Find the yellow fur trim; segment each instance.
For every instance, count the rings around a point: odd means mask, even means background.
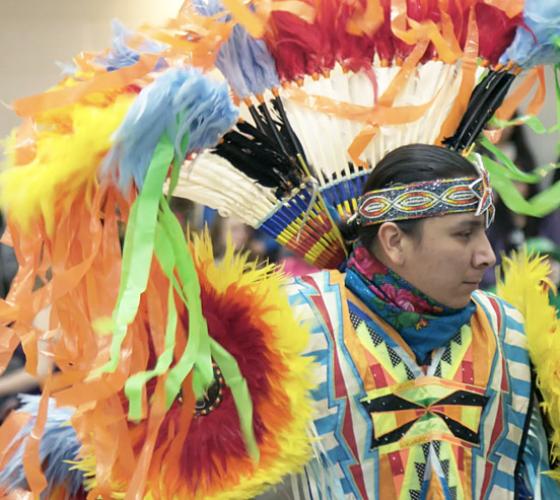
[[[551,454],[556,460],[560,455],[560,323],[556,315],[556,309],[549,301],[549,292],[557,293],[549,278],[550,267],[546,257],[529,255],[525,250],[504,259],[502,266],[503,278],[497,280],[497,294],[520,311],[524,317],[529,353],[537,374],[537,385],[541,392],[544,400],[542,407],[553,429]],[[560,471],[553,474],[560,478]]]
[[[103,107],[80,103],[48,113],[38,118],[37,122],[41,127],[36,136],[36,156],[31,162],[24,165],[15,165],[16,136],[15,132],[8,138],[6,147],[8,162],[4,171],[0,173],[0,208],[6,211],[14,222],[24,229],[28,229],[31,222],[42,216],[48,232],[53,233],[56,209],[68,205],[78,194],[83,196],[83,189],[96,183],[97,170],[103,157],[110,147],[112,134],[118,128],[135,97],[133,94],[122,94]]]

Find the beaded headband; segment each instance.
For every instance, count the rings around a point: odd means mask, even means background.
[[[495,211],[488,174],[479,160],[475,164],[480,176],[433,180],[393,186],[388,188],[370,191],[360,197],[357,215],[357,223],[361,226],[380,224],[384,222],[425,218],[456,213],[475,212],[475,216],[485,214],[487,227],[492,223]]]

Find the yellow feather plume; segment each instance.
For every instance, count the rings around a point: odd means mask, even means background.
[[[554,459],[560,457],[560,322],[557,317],[555,308],[549,301],[549,292],[557,293],[549,278],[550,266],[545,256],[529,255],[525,249],[504,259],[502,266],[503,278],[497,280],[497,294],[520,311],[524,317],[530,357],[536,372],[537,385],[543,397],[542,407],[553,430],[551,452]],[[554,474],[560,477],[560,471]]]
[[[71,201],[77,196],[88,192],[87,188],[94,185],[98,168],[103,157],[111,145],[111,136],[120,124],[135,97],[135,94],[121,94],[103,107],[91,104],[80,103],[48,113],[38,118],[37,123],[41,128],[36,135],[36,155],[29,163],[18,166],[16,160],[17,140],[15,132],[8,138],[6,148],[8,161],[4,171],[0,172],[0,209],[5,210],[10,218],[24,230],[29,229],[31,222],[42,216],[47,230],[52,235],[56,211],[59,206],[69,206]]]

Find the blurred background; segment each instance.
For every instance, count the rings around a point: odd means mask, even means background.
[[[10,109],[10,104],[14,99],[41,92],[60,81],[61,65],[70,63],[73,57],[81,51],[99,51],[111,45],[111,20],[116,17],[127,27],[134,29],[146,22],[158,25],[178,12],[183,0],[137,0],[133,2],[122,0],[0,0],[0,137],[5,137],[20,121]],[[226,233],[230,231],[235,247],[247,249],[253,256],[283,263],[288,274],[301,274],[312,272],[313,268],[278,247],[274,241],[259,232],[235,221],[223,219],[214,212],[184,200],[175,200],[173,208],[182,221],[196,228],[208,224],[215,243],[217,259],[223,251]],[[556,273],[553,278],[558,282],[558,246],[560,242],[560,211],[542,220],[514,215],[498,199],[496,221],[490,232],[490,237],[497,254],[515,249],[528,240],[532,247],[549,255]],[[558,160],[558,135],[537,135],[526,127],[517,127],[505,132],[499,146],[521,169],[528,170]],[[18,352],[7,371],[0,378],[0,421],[15,403],[14,393],[37,390],[38,381],[27,375],[22,368],[25,360],[22,352]],[[0,244],[0,297],[5,297],[16,268],[15,259],[9,247]],[[547,75],[547,98],[539,117],[546,126],[551,126],[556,121],[556,100],[552,70]],[[518,185],[518,189],[526,196],[532,196],[541,188],[555,180],[553,174],[539,186]],[[37,319],[37,327],[46,329],[48,314],[46,310],[43,316]],[[493,272],[488,272],[484,286],[492,288],[494,280]],[[39,373],[45,373],[49,368],[48,360],[42,358]],[[0,212],[0,235],[3,230],[4,221]],[[522,105],[518,114],[524,114]]]

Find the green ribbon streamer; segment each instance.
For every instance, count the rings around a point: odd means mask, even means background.
[[[180,171],[183,162],[182,160],[174,162],[170,177],[170,181],[168,191],[167,200],[170,201],[174,191],[178,184]],[[184,159],[187,154],[189,142],[189,134],[185,132],[182,136],[180,142],[175,144],[176,158]],[[181,127],[181,123],[184,123],[185,119],[185,113],[180,113],[176,116],[175,123],[175,127],[174,135],[177,135],[178,131]]]
[[[509,120],[505,120],[494,118],[490,121],[490,124],[493,128],[497,128],[501,129],[513,126],[526,125],[534,132],[540,135],[557,132],[560,128],[560,124],[556,124],[550,127],[546,127],[538,117],[530,115],[524,115]]]
[[[162,198],[160,219],[174,248],[177,272],[182,284],[183,292],[187,299],[186,305],[189,315],[189,336],[185,350],[175,366],[170,371],[165,384],[168,408],[172,403],[182,387],[180,386],[194,365],[195,369],[193,375],[193,391],[198,399],[202,397],[209,386],[213,383],[214,379],[210,350],[210,339],[205,318],[202,313],[202,305],[200,299],[200,287],[193,260],[188,250],[186,238],[178,221],[171,211],[166,200]]]
[[[550,127],[546,127],[536,116],[529,115],[525,115],[508,120],[502,120],[495,117],[492,118],[489,123],[493,127],[502,129],[513,126],[524,125],[528,126],[532,131],[540,135],[544,134],[548,134],[560,131],[560,65],[556,64],[554,67],[555,87],[556,95],[556,107],[557,123]]]
[[[168,137],[164,135],[156,147],[146,175],[144,187],[131,207],[131,214],[125,236],[121,276],[121,283],[113,318],[114,327],[112,341],[110,348],[110,358],[107,363],[93,372],[91,377],[95,377],[105,373],[112,373],[117,369],[120,357],[121,348],[125,338],[129,324],[133,321],[137,313],[142,293],[146,290],[152,260],[157,222],[158,207],[160,202],[162,188],[168,172],[168,168],[174,157],[174,149]]]
[[[560,181],[527,200],[521,195],[514,185],[514,181],[528,183],[537,183],[552,170],[559,168],[560,164],[550,164],[536,169],[532,172],[523,172],[498,148],[484,137],[478,142],[496,157],[501,164],[488,157],[483,156],[483,161],[491,177],[491,183],[509,209],[520,214],[536,217],[544,217],[560,207]],[[501,127],[514,126],[523,123],[539,134],[557,132],[560,128],[560,65],[556,65],[554,73],[555,79],[557,124],[549,128],[545,127],[539,119],[533,116],[527,116],[507,121],[494,119],[493,123]]]
[[[182,227],[170,209],[168,201],[178,182],[181,163],[175,162],[172,169],[168,199],[161,193],[170,166],[175,156],[174,146],[165,134],[156,147],[147,172],[143,188],[132,206],[124,244],[121,279],[117,301],[113,315],[113,335],[108,363],[91,373],[92,377],[117,370],[123,344],[129,326],[136,316],[141,298],[147,287],[153,256],[155,255],[169,281],[167,300],[168,307],[163,351],[157,360],[154,368],[134,374],[126,381],[124,390],[129,402],[129,419],[136,422],[142,418],[142,397],[146,383],[155,377],[168,374],[165,384],[167,410],[172,405],[186,377],[193,369],[193,390],[197,400],[201,398],[214,381],[212,362],[214,358],[232,392],[239,417],[242,432],[249,456],[255,461],[261,459],[253,428],[253,407],[247,384],[234,357],[209,336],[206,320],[203,316],[198,276]],[[175,300],[175,292],[187,308],[189,316],[189,332],[186,347],[176,365],[170,370],[174,354],[178,318]],[[180,147],[187,147],[184,137]]]
[[[213,369],[211,363],[212,357],[221,369],[225,381],[232,393],[238,414],[244,440],[249,456],[257,463],[261,457],[254,433],[253,424],[253,406],[247,384],[234,357],[230,354],[217,342],[209,337],[206,321],[202,313],[202,305],[200,301],[200,287],[193,259],[187,249],[187,243],[180,225],[170,209],[166,199],[161,199],[160,220],[170,246],[175,255],[177,272],[181,280],[189,314],[189,336],[185,350],[174,368],[169,372],[166,382],[166,401],[169,408],[175,399],[188,373],[193,369],[193,388],[196,398],[201,398],[214,381]],[[159,249],[155,251],[160,256]]]
[[[179,181],[179,177],[181,166],[180,162],[176,162],[173,166],[171,173],[170,180],[167,197],[167,201],[169,202],[170,201],[177,186]]]
[[[501,150],[488,139],[484,137],[478,143],[495,156],[498,162],[495,161],[490,158],[485,159],[489,162],[493,163],[496,169],[500,169],[501,173],[511,180],[531,184],[535,184],[539,182],[550,172],[560,166],[557,164],[549,164],[535,169],[531,172],[525,172],[519,169],[511,159]]]
[[[490,174],[492,185],[503,200],[506,206],[516,213],[536,217],[544,217],[560,207],[560,181],[556,182],[554,185],[532,197],[530,200],[526,200],[519,192],[512,181],[504,172],[503,167],[490,159],[483,157],[483,161],[487,170]]]
[[[138,421],[143,418],[142,405],[142,396],[144,388],[148,381],[155,377],[163,375],[170,368],[173,358],[175,345],[177,322],[177,312],[174,297],[174,280],[170,278],[170,284],[168,290],[166,332],[165,330],[164,350],[158,358],[154,369],[138,373],[130,377],[125,384],[125,394],[129,402],[129,410],[128,419],[134,421]],[[175,265],[175,258],[169,240],[158,223],[155,241],[155,252],[162,268],[167,277],[173,277],[173,269]]]
[[[230,354],[217,342],[211,338],[211,349],[212,355],[219,367],[226,383],[230,388],[236,407],[239,416],[240,424],[248,454],[254,462],[260,461],[260,452],[256,440],[253,427],[253,406],[246,380],[241,375],[238,364],[234,357]]]

